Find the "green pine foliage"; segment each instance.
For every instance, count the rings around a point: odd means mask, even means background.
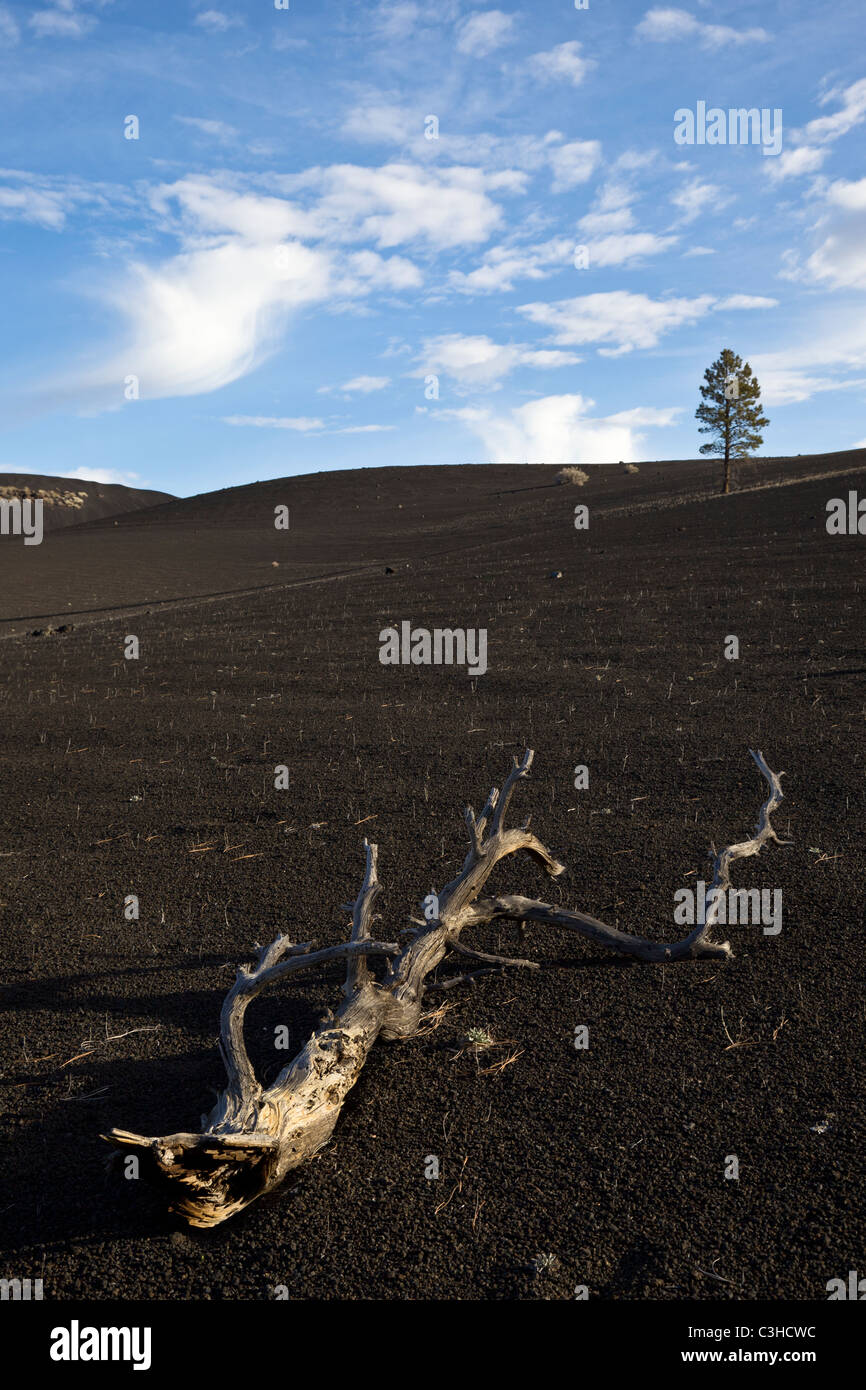
[[[700,424],[698,432],[713,435],[712,439],[700,447],[701,454],[714,454],[728,459],[747,457],[763,444],[762,430],[771,423],[763,414],[760,398],[760,386],[748,363],[744,364],[739,356],[727,347],[706,371],[700,390],[703,399],[696,412]],[[737,395],[730,399],[726,397],[725,385],[735,380],[737,384]]]

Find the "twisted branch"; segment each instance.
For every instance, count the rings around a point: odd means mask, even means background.
[[[376,1039],[410,1038],[419,1031],[424,993],[431,988],[448,989],[468,980],[513,966],[538,970],[539,962],[476,951],[459,940],[465,928],[507,919],[565,928],[625,955],[649,962],[731,957],[730,944],[713,942],[709,934],[718,916],[719,892],[705,919],[684,939],[667,945],[631,935],[579,911],[558,908],[523,896],[478,897],[500,859],[523,850],[552,878],[562,875],[564,867],[528,828],[506,830],[505,820],[517,783],[529,775],[534,753],[528,749],[519,763],[516,758],[501,790],[493,788],[478,818],[469,806],[464,813],[471,843],[460,873],[439,894],[437,916],[420,924],[407,946],[372,940],[373,906],[381,890],[377,874],[377,846],[365,840],[366,868],[361,889],[352,907],[351,940],[324,950],[280,936],[260,952],[255,966],[241,969],[221,1008],[220,1045],[229,1084],[199,1134],[180,1133],[153,1139],[115,1128],[104,1137],[121,1149],[138,1150],[149,1163],[152,1175],[170,1185],[176,1209],[193,1225],[214,1226],[271,1189],[328,1141],[347,1093],[354,1084]],[[338,959],[348,961],[343,1002],[335,1016],[319,1027],[266,1091],[259,1085],[244,1045],[243,1026],[247,1004],[267,985],[298,970]],[[761,753],[751,754],[771,789],[752,839],[725,848],[716,856],[712,889],[727,890],[734,861],[757,854],[769,839],[781,844],[769,818],[782,799],[780,776],[769,769]],[[450,951],[487,963],[485,969],[431,984],[428,977]],[[389,960],[385,977],[377,983],[367,964],[372,955]]]

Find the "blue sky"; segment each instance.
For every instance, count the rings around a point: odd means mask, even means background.
[[[187,494],[286,474],[386,464],[516,461],[567,463],[695,456],[700,440],[694,417],[703,370],[727,345],[750,361],[764,389],[767,455],[850,448],[866,439],[866,58],[861,0],[655,5],[629,0],[540,0],[492,5],[463,0],[290,0],[286,10],[269,0],[33,0],[0,4],[0,291],[3,307],[0,470],[78,475]],[[781,112],[781,149],[774,154],[749,141],[678,144],[675,112],[711,108]]]

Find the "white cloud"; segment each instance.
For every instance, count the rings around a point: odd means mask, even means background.
[[[139,475],[134,472],[127,472],[111,469],[93,468],[89,466],[80,466],[73,471],[59,471],[55,476],[83,481],[105,484],[130,486],[135,487],[139,485]]]
[[[859,307],[854,306],[847,312],[838,308],[818,316],[799,334],[799,338],[781,350],[757,354],[751,361],[760,382],[764,401],[769,406],[804,402],[819,393],[843,389],[860,388],[866,384],[866,321]]]
[[[393,425],[371,424],[334,428],[328,428],[320,417],[274,417],[237,415],[222,417],[223,422],[232,426],[285,430],[307,434],[334,434],[341,435],[388,432],[397,427]]]
[[[842,105],[838,111],[830,115],[817,118],[808,123],[803,129],[793,133],[798,141],[808,144],[833,142],[859,124],[866,118],[866,78],[859,80],[841,91],[837,87],[825,94],[821,100],[822,105],[841,98]]]
[[[653,348],[663,335],[682,325],[694,323],[708,312],[715,302],[713,296],[705,295],[690,299],[653,300],[644,294],[625,291],[614,291],[583,296],[551,303],[529,303],[518,308],[532,322],[552,329],[551,341],[558,345],[578,346],[596,343],[606,345],[597,349],[604,356],[617,356],[639,348]]]
[[[573,141],[560,146],[555,146],[550,150],[549,159],[554,175],[553,192],[564,191],[587,181],[595,171],[601,161],[601,145],[597,140]]]
[[[381,0],[374,15],[376,33],[384,39],[397,40],[408,38],[415,28],[421,17],[421,7],[412,0]]]
[[[101,361],[46,384],[41,394],[45,402],[75,402],[78,408],[97,409],[116,403],[126,377],[135,376],[143,400],[215,391],[249,373],[276,349],[296,311],[325,303],[340,311],[375,291],[400,294],[423,284],[420,269],[401,255],[385,256],[369,247],[349,248],[345,242],[367,238],[388,246],[405,237],[449,246],[481,240],[501,218],[500,208],[488,197],[488,187],[514,187],[511,175],[486,176],[477,170],[425,171],[402,165],[363,170],[347,165],[286,180],[308,203],[241,190],[238,176],[190,177],[153,188],[148,197],[161,233],[177,238],[179,252],[157,263],[133,262],[99,290],[102,298],[127,326],[123,340]],[[27,216],[53,228],[60,228],[66,207],[53,190],[0,188],[0,216]]]
[[[588,241],[587,246],[590,267],[595,268],[634,264],[648,256],[660,254],[677,243],[678,238],[673,235],[664,236],[651,233],[613,234]]]
[[[305,417],[272,417],[235,415],[223,417],[223,422],[232,426],[279,429],[304,433],[323,430],[325,425],[322,419]]]
[[[534,172],[550,165],[553,150],[563,144],[564,136],[559,130],[550,130],[542,135],[498,135],[482,131],[467,135],[456,134],[447,129],[441,130],[439,141],[418,141],[418,149],[428,157],[468,164],[489,170],[521,170]]]
[[[829,152],[827,147],[866,119],[866,79],[861,79],[843,89],[833,88],[821,98],[821,105],[827,105],[833,101],[841,101],[839,109],[829,115],[816,118],[802,128],[790,131],[788,139],[793,146],[764,165],[768,177],[774,182],[819,172]]]
[[[368,424],[341,428],[333,430],[327,431],[327,433],[340,434],[357,434],[376,433],[393,431],[397,426],[389,424],[385,425],[381,424]]]
[[[626,291],[612,291],[548,303],[540,302],[519,306],[518,311],[535,323],[552,330],[550,341],[561,346],[583,346],[593,343],[606,345],[597,348],[601,356],[618,356],[638,348],[653,348],[663,335],[680,326],[695,323],[712,310],[754,309],[772,307],[777,301],[754,296],[734,295],[722,300],[707,294],[692,298],[652,299],[645,294]]]
[[[180,211],[181,232],[190,236],[205,234],[232,234],[252,243],[275,243],[292,236],[303,236],[313,229],[308,215],[287,200],[257,194],[241,193],[206,176],[191,176],[169,184],[158,185],[150,194],[150,203],[154,210],[165,217],[168,230],[175,205]]]
[[[133,264],[103,294],[128,325],[127,339],[103,364],[80,373],[74,388],[85,396],[92,393],[102,400],[131,374],[137,377],[142,398],[189,395],[215,390],[250,372],[276,345],[292,312],[331,297],[339,282],[331,254],[290,239],[293,210],[275,199],[240,196],[202,180],[185,180],[155,191],[153,206],[166,214],[175,202],[182,208],[178,236],[184,249],[159,265]]]
[[[392,143],[402,146],[421,130],[424,119],[407,108],[394,103],[380,100],[357,100],[350,108],[342,123],[341,133],[362,143]]]
[[[740,294],[734,294],[716,302],[714,308],[720,311],[731,310],[745,310],[777,307],[779,301],[773,298]]]
[[[679,239],[677,235],[663,235],[635,229],[635,217],[630,205],[636,196],[628,176],[629,172],[653,161],[651,156],[628,156],[617,161],[617,167],[597,193],[592,208],[579,219],[578,226],[586,241],[589,267],[597,268],[634,264],[649,256],[660,254],[674,246]]]
[[[367,248],[349,255],[346,259],[347,273],[342,286],[342,292],[353,294],[367,291],[372,288],[385,289],[396,292],[419,287],[424,280],[420,271],[409,259],[394,255],[385,258]]]
[[[481,266],[470,272],[451,271],[448,280],[452,287],[465,294],[478,294],[510,291],[517,279],[542,280],[572,262],[576,244],[573,238],[559,237],[535,246],[505,245],[496,246],[485,252]]]
[[[553,369],[579,362],[579,358],[568,352],[534,349],[522,344],[498,344],[485,335],[464,335],[452,333],[425,340],[412,376],[423,377],[430,374],[447,375],[462,389],[477,387],[494,387],[508,374],[520,366]]]
[[[779,156],[766,161],[763,167],[772,181],[777,182],[789,177],[797,177],[818,171],[826,158],[828,150],[804,145],[793,149],[784,150]]]
[[[718,185],[702,181],[698,178],[693,178],[669,199],[682,212],[682,221],[687,224],[699,217],[708,206],[716,210],[726,207],[732,200],[730,196],[725,194]]]
[[[96,211],[114,214],[125,211],[133,205],[134,201],[128,189],[119,186],[97,183],[87,183],[70,177],[35,174],[25,170],[0,168],[0,219],[31,222],[54,231],[60,231],[64,226],[68,215],[77,208],[86,206]]]
[[[502,209],[488,195],[493,191],[522,192],[526,176],[512,171],[488,174],[476,168],[423,169],[407,163],[394,163],[375,168],[344,164],[309,170],[304,174],[279,178],[279,185],[289,193],[309,189],[320,195],[309,225],[312,233],[344,240],[371,240],[383,248],[421,239],[438,249],[484,242],[503,221]]]
[[[811,277],[836,289],[845,288],[866,289],[866,230],[861,219],[858,225],[852,220],[845,226],[840,225],[837,229],[825,238],[821,245],[807,260],[806,267]]]
[[[290,312],[328,297],[332,270],[327,255],[294,242],[282,246],[263,244],[233,238],[181,253],[159,266],[133,265],[127,278],[113,288],[112,297],[117,311],[128,317],[131,331],[126,345],[91,380],[94,386],[124,379],[128,372],[138,376],[142,398],[195,394],[215,390],[250,372],[276,345]]]
[[[488,55],[511,39],[515,16],[506,14],[499,10],[490,10],[466,17],[460,24],[457,31],[457,48],[460,53],[476,57],[483,57]]]
[[[610,423],[625,424],[636,426],[653,426],[657,427],[673,425],[676,421],[677,416],[682,413],[682,407],[635,407],[615,413],[607,418]]]
[[[703,48],[716,49],[729,45],[736,46],[770,41],[771,36],[762,28],[739,29],[723,25],[708,24],[698,20],[688,12],[681,9],[669,7],[657,7],[648,11],[634,31],[639,37],[657,42],[667,42],[687,39],[697,41]]]
[[[358,392],[367,394],[381,390],[388,386],[390,382],[390,378],[386,376],[379,376],[361,375],[344,383],[340,389],[346,392]]]
[[[217,10],[211,9],[198,13],[193,21],[195,25],[214,33],[225,32],[231,28],[239,26],[241,22],[238,18]]]
[[[581,46],[580,42],[573,40],[559,45],[550,50],[533,54],[529,60],[529,66],[534,75],[542,80],[565,80],[576,86],[581,84],[589,70],[595,66],[593,60],[585,59],[580,54]]]
[[[426,105],[414,109],[385,99],[376,92],[353,102],[343,119],[340,133],[363,144],[391,144],[410,151],[413,158],[426,164],[433,162],[443,166],[448,163],[467,164],[487,172],[539,171],[549,167],[553,177],[553,192],[563,192],[590,179],[601,163],[602,147],[598,140],[566,140],[561,131],[553,129],[542,135],[499,135],[481,131],[466,136],[444,127],[435,141],[424,137]]]
[[[568,464],[610,462],[641,457],[641,436],[634,431],[638,425],[666,425],[672,422],[676,411],[640,408],[609,417],[593,418],[588,414],[595,402],[579,394],[565,394],[541,398],[499,414],[488,408],[468,407],[458,410],[437,412],[440,416],[461,421],[482,441],[487,461]]]
[[[234,139],[238,133],[236,128],[219,120],[184,116],[176,116],[175,119],[184,124],[192,127],[204,134],[223,141]]]
[[[759,368],[756,361],[755,371],[759,378],[762,394],[762,403],[768,407],[783,406],[789,404],[802,403],[817,394],[840,389],[849,383],[839,381],[831,377],[812,375],[804,371],[788,369]]]
[[[0,5],[0,46],[13,46],[19,42],[20,36],[20,30],[13,14],[6,5]]]
[[[630,208],[626,206],[606,211],[591,211],[583,216],[579,221],[579,226],[583,232],[592,235],[621,233],[632,227],[634,223],[634,217]]]
[[[831,184],[827,192],[827,198],[830,203],[847,211],[858,212],[866,211],[866,177],[856,181],[838,180]]]
[[[64,37],[79,38],[92,29],[96,22],[92,16],[78,12],[70,0],[65,4],[62,0],[58,0],[58,8],[38,11],[31,15],[28,22],[37,37]]]
[[[833,289],[866,289],[866,178],[854,181],[838,180],[823,188],[823,206],[815,229],[822,239],[802,266],[795,252],[786,253],[788,268],[783,274],[784,278],[822,283]]]
[[[6,186],[0,188],[0,220],[19,220],[36,224],[51,230],[60,230],[64,225],[69,203],[60,192],[26,185],[13,188]]]

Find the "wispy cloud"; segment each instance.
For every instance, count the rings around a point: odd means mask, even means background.
[[[761,383],[763,398],[770,407],[801,403],[826,393],[852,389],[861,390],[866,384],[866,321],[856,304],[847,312],[841,310],[820,314],[807,332],[798,334],[792,342],[777,351],[755,354],[752,363]]]
[[[768,298],[739,294],[720,299],[712,295],[654,300],[645,294],[613,290],[550,303],[538,302],[520,306],[518,311],[533,322],[551,330],[551,342],[564,346],[604,344],[597,349],[601,356],[618,356],[633,350],[655,347],[664,335],[679,327],[694,324],[712,310],[736,310],[774,307],[778,301]]]
[[[220,120],[186,116],[175,116],[176,121],[198,130],[201,134],[212,137],[221,141],[229,141],[235,139],[238,134],[236,128]]]
[[[512,289],[518,279],[542,280],[571,263],[574,255],[575,239],[570,237],[557,237],[543,243],[528,246],[517,243],[492,247],[484,254],[481,264],[469,272],[450,271],[449,285],[465,295],[501,293]]]
[[[20,28],[11,10],[5,5],[0,5],[0,46],[13,46],[20,41]]]
[[[350,435],[355,434],[380,433],[393,431],[397,427],[392,424],[367,424],[340,428],[327,432],[337,434],[346,434]]]
[[[595,140],[582,140],[552,146],[549,150],[549,159],[554,175],[552,191],[558,192],[572,188],[589,180],[599,166],[601,159],[601,144]]]
[[[672,7],[655,7],[648,11],[635,30],[638,37],[656,42],[666,42],[686,40],[695,41],[703,47],[709,49],[717,49],[729,46],[736,47],[757,43],[765,43],[771,41],[771,36],[764,28],[754,27],[746,29],[707,23],[700,21],[687,11]]]
[[[83,38],[96,24],[96,18],[81,7],[88,0],[55,0],[54,7],[38,10],[30,16],[28,22],[37,38]],[[98,5],[105,0],[94,0]]]
[[[521,366],[549,370],[576,363],[581,359],[570,353],[546,349],[537,349],[524,344],[499,344],[486,335],[463,335],[454,332],[425,340],[412,376],[423,377],[432,374],[448,376],[460,390],[482,387],[496,387],[503,378]]]
[[[28,222],[53,231],[61,231],[66,224],[67,218],[76,208],[86,206],[101,212],[128,208],[130,204],[128,193],[124,189],[102,184],[87,184],[77,179],[38,174],[24,170],[0,169],[0,219]]]
[[[707,209],[711,209],[715,212],[730,204],[732,198],[717,185],[694,177],[671,196],[670,202],[681,212],[683,223],[689,223],[695,220]]]
[[[390,378],[386,376],[380,376],[360,375],[344,383],[340,389],[346,392],[367,394],[384,389],[390,383]]]
[[[459,52],[475,57],[485,57],[510,41],[513,36],[514,16],[495,9],[468,16],[458,25],[456,46]]]
[[[58,471],[55,476],[110,485],[122,485],[135,487],[139,485],[139,475],[134,472],[125,472],[120,470],[101,468],[94,468],[83,465],[71,471]]]
[[[370,240],[383,249],[420,240],[438,249],[483,243],[504,220],[501,208],[490,196],[495,191],[523,192],[524,180],[512,171],[488,174],[477,168],[424,169],[410,163],[395,163],[373,168],[343,163],[276,180],[280,188],[289,194],[312,191],[318,196],[315,208],[306,226],[314,235]]]
[[[242,21],[237,17],[215,9],[208,9],[198,13],[193,20],[195,25],[213,33],[222,33],[241,25]]]
[[[388,432],[397,427],[390,424],[369,424],[350,426],[328,427],[322,418],[308,417],[280,417],[246,416],[235,415],[222,418],[224,423],[238,427],[286,430],[306,434],[330,434],[343,435]]]
[[[305,433],[324,429],[324,422],[321,418],[303,417],[275,417],[235,415],[222,418],[224,423],[237,427],[246,427],[288,430],[296,432]]]
[[[594,60],[584,58],[581,54],[582,45],[579,41],[571,40],[557,46],[552,49],[532,55],[529,60],[530,71],[539,79],[545,81],[564,81],[578,87],[584,80],[587,74],[595,65]]]
[[[825,106],[835,101],[840,103],[838,111],[815,118],[803,127],[791,131],[788,138],[794,147],[786,150],[777,158],[769,161],[766,170],[767,176],[774,182],[815,173],[822,167],[833,143],[866,120],[866,77],[844,88],[834,87],[822,96],[821,105]]]
[[[601,344],[598,350],[602,355],[617,356],[639,348],[653,348],[662,336],[681,326],[695,323],[709,311],[715,302],[711,295],[654,300],[645,294],[626,291],[612,291],[582,296],[550,303],[538,302],[521,305],[518,311],[531,321],[551,330],[551,341],[559,345],[570,346]]]
[[[374,30],[378,37],[390,40],[402,40],[408,38],[418,25],[422,17],[421,6],[413,0],[381,0],[374,12]]]
[[[835,289],[866,289],[866,177],[855,181],[838,180],[831,183],[824,194],[822,215],[817,225],[821,241],[805,262],[805,273],[798,277],[824,283]]]
[[[638,408],[611,416],[594,418],[590,413],[595,402],[579,394],[564,394],[545,397],[500,413],[488,407],[470,407],[437,413],[442,417],[459,421],[481,440],[486,461],[496,463],[604,463],[641,457],[641,436],[635,432],[638,426],[671,424],[676,414],[676,409]]]

